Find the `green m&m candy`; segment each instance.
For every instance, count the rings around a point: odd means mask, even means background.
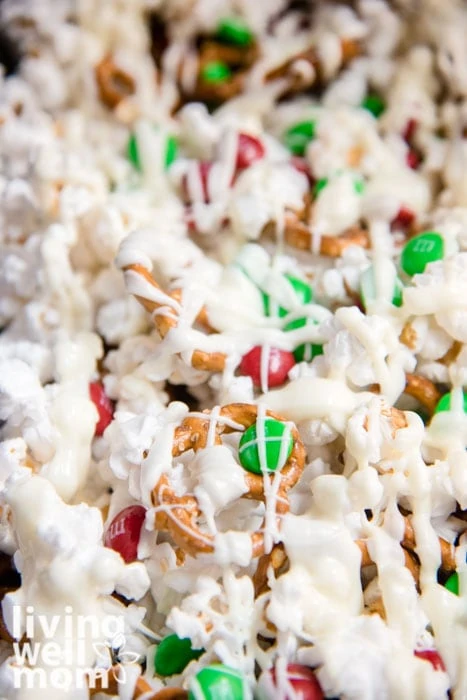
[[[329,178],[325,177],[324,178],[320,178],[316,183],[313,189],[313,193],[316,198],[322,190],[326,187],[329,181]]]
[[[437,413],[445,411],[451,411],[451,392],[443,395],[439,401],[433,413]],[[463,392],[463,404],[464,412],[467,413],[467,392]]]
[[[160,643],[157,648],[154,659],[154,665],[156,673],[161,676],[169,676],[181,673],[192,660],[196,660],[203,654],[204,649],[192,649],[190,639],[186,638],[181,639],[175,633],[164,638]]]
[[[127,146],[127,154],[128,158],[137,171],[142,171],[137,140],[135,134],[132,134],[129,139]],[[165,146],[164,163],[164,168],[167,170],[176,158],[178,150],[178,143],[174,136],[170,135],[167,138]]]
[[[231,71],[228,65],[222,61],[211,61],[204,66],[201,71],[201,78],[207,83],[216,84],[226,82],[231,76]]]
[[[251,697],[251,693],[247,683],[243,676],[236,670],[220,664],[209,666],[201,670],[191,681],[188,696],[189,700],[249,700]]]
[[[229,17],[221,20],[219,23],[216,34],[216,39],[222,42],[239,46],[247,46],[253,42],[253,34],[244,20],[238,17]]]
[[[360,280],[360,293],[364,307],[367,308],[368,304],[376,299],[377,294],[376,287],[376,283],[373,265],[370,265],[362,274]],[[403,301],[402,294],[403,286],[400,280],[396,278],[394,287],[393,296],[391,302],[394,306],[399,307],[401,306]]]
[[[319,344],[306,343],[295,348],[293,352],[296,362],[311,361],[316,356],[323,354],[323,346]],[[300,318],[286,324],[283,330],[286,331],[291,331],[303,327],[309,323],[316,324],[316,321],[306,318]]]
[[[307,304],[311,302],[312,298],[312,289],[307,283],[300,279],[286,273],[285,277],[291,285],[297,299],[300,304]],[[263,293],[263,299],[265,314],[268,316],[277,316],[281,318],[287,315],[288,310],[280,306],[267,294]]]
[[[283,138],[286,146],[294,155],[303,156],[308,144],[315,137],[316,123],[314,120],[307,120],[298,123],[289,128],[284,134]]]
[[[361,179],[356,179],[354,182],[354,187],[355,191],[357,194],[361,194],[364,192],[365,188],[365,182]]]
[[[392,300],[392,304],[397,307],[398,307],[402,306],[403,300],[403,286],[399,279],[398,281],[397,279]]]
[[[383,113],[385,109],[385,105],[384,101],[379,95],[371,94],[364,98],[361,104],[362,108],[370,112],[373,116],[377,118]]]
[[[290,427],[285,423],[268,417],[263,420],[252,424],[243,434],[239,444],[239,459],[241,464],[247,471],[258,474],[280,470],[286,463],[293,449],[293,439]]]
[[[444,242],[442,236],[436,232],[425,232],[413,238],[404,246],[401,256],[401,266],[405,273],[411,276],[419,273],[423,273],[427,264],[443,258],[444,254]]]
[[[178,151],[178,143],[174,136],[169,135],[167,139],[165,153],[165,169],[169,168],[171,164],[175,161]]]
[[[141,170],[141,165],[139,157],[139,151],[135,135],[132,133],[128,141],[127,148],[127,156],[131,163],[137,170]]]
[[[445,584],[445,587],[451,592],[456,595],[459,595],[459,578],[457,572],[455,572],[448,578]]]

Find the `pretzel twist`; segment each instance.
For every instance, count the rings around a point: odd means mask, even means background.
[[[152,697],[147,700],[188,700],[188,693],[186,690],[179,688],[165,688],[157,693]]]
[[[305,222],[301,221],[298,215],[294,212],[286,212],[285,219],[284,238],[287,244],[300,250],[313,251],[314,249],[315,238],[317,238],[316,252],[324,256],[334,258],[341,257],[346,248],[352,245],[356,245],[365,248],[369,248],[370,244],[368,232],[357,226],[348,229],[338,236],[333,236],[327,235],[317,236],[311,232],[310,228]],[[265,229],[265,233],[273,232],[275,229],[275,224],[268,224]]]
[[[438,540],[440,548],[441,558],[441,568],[447,573],[451,573],[456,570],[455,551],[455,546],[439,536]],[[415,555],[416,545],[415,535],[411,520],[411,516],[404,516],[404,533],[401,545],[407,554]],[[371,565],[373,562],[369,554],[366,541],[362,540],[356,540],[362,554],[362,567]],[[408,560],[406,555],[406,565],[413,574],[415,570]]]
[[[288,558],[282,543],[274,546],[270,553],[264,555],[259,559],[257,568],[253,577],[256,597],[269,590],[268,581],[268,571],[271,565],[276,577],[288,568]],[[404,562],[406,567],[412,575],[417,586],[419,585],[420,573],[420,564],[415,554],[416,544],[415,535],[410,516],[404,516],[404,533],[401,545],[404,555]],[[440,537],[439,542],[441,557],[441,567],[445,573],[449,574],[456,571],[455,548],[452,544]],[[370,566],[375,563],[371,557],[368,549],[367,540],[359,539],[354,542],[359,547],[361,554],[361,568]],[[379,602],[374,609],[370,605],[370,612],[377,612],[381,614],[384,609]]]
[[[244,88],[245,80],[245,73],[242,71],[232,75],[230,78],[222,82],[216,82],[212,83],[204,81],[200,75],[197,80],[194,96],[195,100],[210,102],[224,102],[229,100],[240,94]]]
[[[271,70],[265,75],[266,83],[284,78],[287,79],[287,85],[286,94],[290,95],[308,88],[317,82],[321,83],[325,83],[325,77],[319,55],[314,47],[310,47],[288,59],[278,67]],[[340,68],[344,67],[355,57],[360,53],[360,48],[358,44],[355,40],[342,38],[341,43],[341,61]],[[298,63],[308,64],[312,70],[305,73],[296,69]]]
[[[405,566],[409,570],[417,584],[419,583],[420,571],[420,565],[414,557],[412,550],[408,550],[403,547],[404,561]],[[358,539],[356,543],[360,550],[362,558],[361,563],[362,568],[369,566],[375,563],[372,559],[369,553],[366,540]]]
[[[259,54],[258,44],[252,43],[248,46],[240,46],[221,44],[212,40],[207,40],[202,45],[200,59],[200,64],[203,66],[212,61],[221,61],[227,64],[233,64],[241,68],[247,68],[253,65]]]
[[[196,83],[192,95],[183,94],[185,98],[216,103],[222,103],[240,94],[244,87],[248,71],[252,67],[259,55],[258,46],[255,42],[247,47],[230,46],[219,43],[214,40],[206,40],[200,45],[197,57],[198,65]],[[208,82],[203,77],[203,69],[212,62],[222,62],[231,68],[231,75],[218,82]],[[177,72],[177,79],[182,93],[186,93],[183,87],[183,76],[185,69],[185,62],[182,61]],[[193,56],[186,59],[192,61]]]
[[[95,67],[95,76],[100,100],[109,108],[113,109],[119,105],[121,101],[135,92],[136,86],[134,78],[116,65],[111,55],[106,55]]]
[[[167,474],[163,474],[153,490],[152,499],[155,506],[161,506],[155,517],[156,529],[169,531],[176,543],[193,556],[202,553],[212,553],[215,549],[215,541],[213,535],[202,532],[196,521],[201,513],[197,498],[193,495],[178,496],[170,484]],[[295,485],[300,477],[305,463],[305,449],[300,439],[297,429],[294,425],[291,430],[293,441],[292,452],[280,472],[281,478],[275,502],[275,511],[278,518],[289,510],[287,491]],[[206,447],[210,424],[209,415],[210,411],[205,411],[206,419],[195,417],[187,417],[175,431],[172,455],[176,457],[191,449],[197,451]],[[231,404],[220,408],[219,418],[226,418],[246,429],[256,421],[258,407],[248,404]],[[251,473],[245,470],[244,476],[248,491],[241,497],[265,502],[265,480],[274,477]],[[261,556],[265,551],[264,533],[260,531],[251,533],[253,557]],[[221,421],[216,426],[214,444],[221,444],[221,435],[237,430]],[[266,416],[281,420],[285,420],[271,411],[266,411]]]
[[[163,339],[170,330],[178,325],[178,319],[175,314],[161,313],[154,313],[155,311],[166,309],[166,305],[147,298],[135,295],[136,298],[148,312],[154,315],[154,322],[157,329]],[[205,371],[220,372],[225,368],[226,356],[220,352],[213,352],[209,353],[195,348],[192,354],[191,361],[192,366],[196,369]],[[140,275],[152,286],[156,289],[163,292],[167,299],[180,303],[182,299],[182,290],[178,289],[173,290],[166,294],[147,269],[139,264],[132,264],[125,267],[123,271],[132,271]],[[210,329],[207,317],[206,310],[203,308],[200,312],[197,319],[206,329]]]
[[[259,56],[259,48],[257,43],[253,42],[248,46],[231,46],[220,43],[213,39],[206,39],[200,45],[197,56],[198,66],[197,79],[191,99],[218,102],[223,102],[236,96],[242,92],[249,73]],[[278,82],[281,87],[279,95],[290,95],[307,89],[317,82],[321,84],[326,83],[326,78],[319,55],[314,47],[309,47],[293,56],[265,74],[264,83]],[[219,61],[224,63],[231,68],[232,74],[223,81],[211,83],[203,80],[203,69],[207,64]],[[340,69],[344,68],[350,61],[361,53],[361,47],[354,39],[342,38],[341,43],[341,56]],[[183,87],[184,62],[179,65],[177,76],[178,84]],[[298,68],[300,64],[308,64],[310,70],[303,71]]]
[[[441,567],[445,572],[450,573],[456,571],[455,548],[456,547],[443,538],[439,537],[439,542],[441,557]],[[415,534],[412,523],[412,517],[407,515],[404,519],[405,524],[404,535],[401,545],[409,551],[415,551],[416,547],[416,541]]]

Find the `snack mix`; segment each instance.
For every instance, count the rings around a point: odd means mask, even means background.
[[[0,5],[2,71],[0,75],[0,600],[0,700],[324,700],[467,700],[467,4],[459,0],[5,0]]]

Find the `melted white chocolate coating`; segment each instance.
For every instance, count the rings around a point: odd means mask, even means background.
[[[467,594],[465,511],[467,507],[467,418],[463,408],[467,379],[467,251],[465,6],[457,1],[329,3],[304,11],[301,3],[194,0],[65,3],[3,0],[0,18],[24,52],[20,73],[0,78],[0,421],[0,550],[12,555],[22,578],[21,587],[3,598],[3,619],[17,637],[42,614],[56,629],[55,639],[65,649],[67,619],[91,614],[99,622],[110,612],[125,616],[125,650],[147,659],[148,696],[167,685],[187,687],[200,668],[217,661],[241,670],[254,697],[299,700],[286,669],[290,662],[313,667],[326,696],[347,700],[438,700],[467,698],[465,601]],[[277,517],[281,470],[264,480],[264,502],[250,500],[237,449],[243,427],[231,421],[219,444],[220,406],[237,401],[257,405],[258,460],[263,474],[267,468],[266,410],[281,415],[287,436],[295,422],[307,451],[302,477],[289,494],[290,511]],[[197,100],[200,34],[212,41],[220,19],[240,15],[254,34],[258,56],[244,76],[242,92],[212,111]],[[154,487],[164,475],[177,495],[195,494],[200,537],[214,552],[190,557],[168,533],[155,530]],[[127,564],[102,542],[108,526],[124,508],[137,505],[147,509],[134,563]],[[169,680],[152,676],[154,642],[173,632],[206,652]],[[443,238],[444,256],[411,278],[400,268],[401,249],[410,235],[432,229]],[[407,373],[417,374],[452,392],[450,410],[434,414],[425,425],[415,412],[421,405],[404,393]],[[0,694],[5,700],[60,699],[64,690],[15,688],[12,646],[1,645]],[[206,448],[173,457],[175,433],[185,418],[203,419],[210,409]],[[102,103],[95,69],[109,60],[121,71],[112,87],[133,86],[116,107]],[[100,379],[116,410],[103,436],[95,436],[98,413],[89,396],[89,383]],[[268,369],[275,349],[294,353],[304,343],[307,347],[282,386],[274,387]],[[168,47],[156,68],[151,56],[147,14],[155,11],[167,30]],[[320,253],[351,227],[366,229],[369,247],[350,246],[336,260]],[[314,121],[314,135],[293,161],[285,133],[299,122]],[[240,134],[258,140],[265,154],[244,170],[236,167]],[[440,537],[453,546],[460,596],[446,590]],[[195,350],[225,355],[225,369],[215,374],[192,367]],[[259,387],[240,370],[242,357],[260,345]],[[275,568],[253,558],[252,532],[262,533],[266,556],[286,558]],[[120,700],[132,700],[141,666],[126,663],[127,682],[119,687]],[[294,216],[311,235],[296,249],[287,245]],[[85,638],[85,663],[98,661],[94,644],[109,641],[100,631]],[[371,93],[383,99],[384,112],[378,119],[359,105]],[[287,275],[313,287],[312,302],[303,305]],[[446,667],[445,673],[413,653],[436,648]],[[292,76],[312,85],[312,90],[284,99]],[[413,531],[414,577],[407,567],[407,518]],[[176,137],[179,151],[173,165],[164,168],[169,137]],[[162,315],[176,323],[162,339],[153,323]],[[128,161],[129,136],[136,138],[139,169]],[[65,692],[74,700],[87,700],[88,692],[74,684]],[[154,275],[158,288],[127,266],[140,265]],[[291,60],[290,71],[269,82],[267,75]],[[147,315],[132,296],[154,303],[155,311]],[[14,605],[22,611],[20,630],[13,630]],[[126,608],[112,597],[114,591],[134,601]],[[397,285],[403,284],[401,307],[392,304]],[[34,642],[44,642],[44,630],[36,623]],[[323,347],[323,354],[311,359],[311,345]],[[290,331],[285,326],[303,318],[308,322]],[[362,550],[373,563],[362,568]],[[284,440],[278,462],[286,461]],[[195,534],[183,520],[186,536]]]

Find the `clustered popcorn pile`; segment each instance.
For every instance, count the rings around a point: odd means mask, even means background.
[[[3,0],[0,9],[2,26],[22,56],[18,69],[1,79],[0,104],[0,402],[1,556],[0,695],[2,699],[243,700],[465,700],[467,696],[467,538],[467,44],[467,11],[462,0],[319,2],[276,0]],[[56,660],[38,651],[54,637]],[[108,616],[124,621],[118,634],[110,634]]]

